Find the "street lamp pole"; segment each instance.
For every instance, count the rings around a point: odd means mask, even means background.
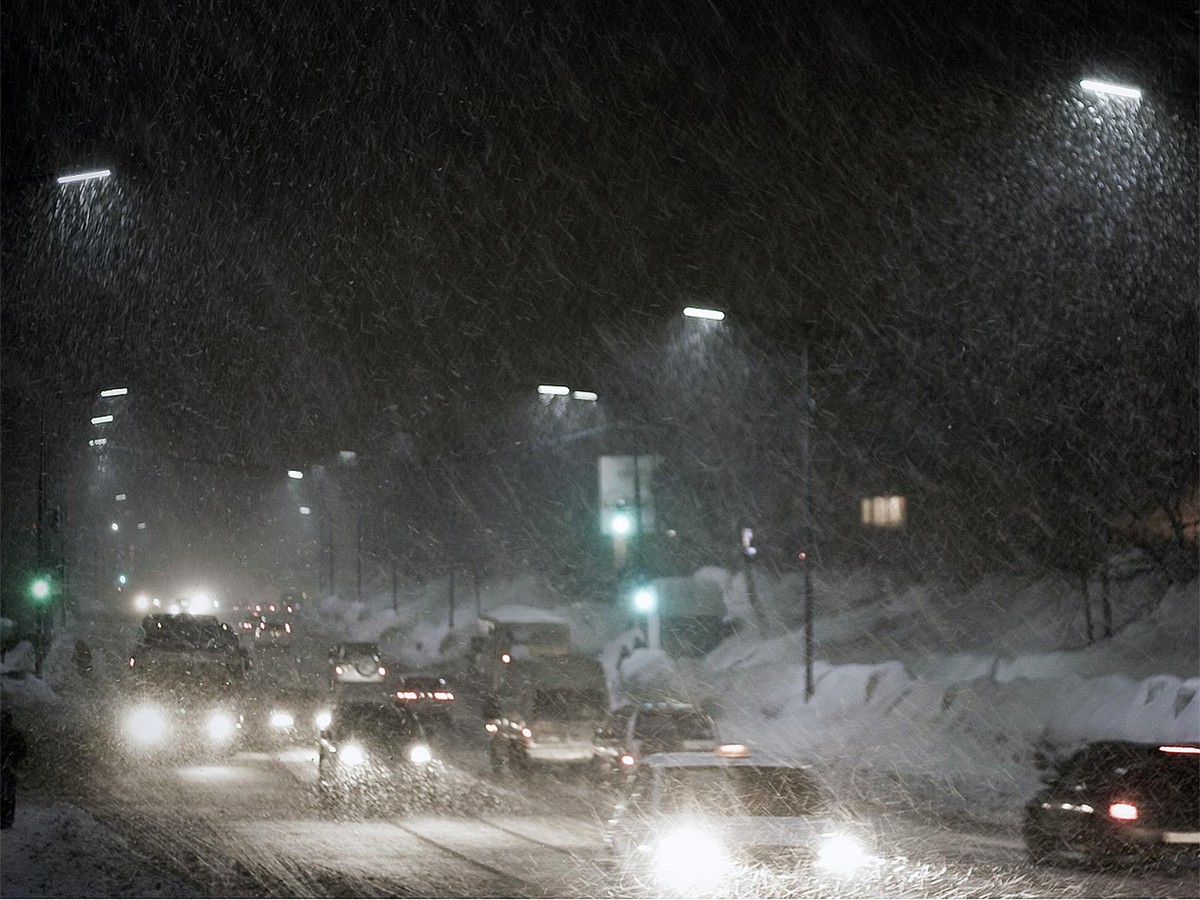
[[[809,357],[807,333],[801,337],[801,361],[800,382],[801,408],[800,427],[800,455],[802,490],[800,509],[800,542],[799,560],[802,568],[802,600],[804,607],[804,643],[805,701],[810,701],[814,693],[813,672],[813,620],[814,616],[811,563],[812,541],[812,476],[811,439],[813,406],[809,378]]]

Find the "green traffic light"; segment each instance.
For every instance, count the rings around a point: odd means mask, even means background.
[[[49,598],[51,591],[51,585],[49,579],[44,577],[38,577],[31,583],[30,590],[31,596],[36,600],[41,601]]]
[[[123,585],[127,583],[127,576],[124,574],[120,574],[117,579],[119,584]]]

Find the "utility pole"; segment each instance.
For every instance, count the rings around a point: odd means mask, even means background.
[[[807,703],[814,695],[813,670],[813,610],[814,600],[812,586],[812,476],[811,441],[813,402],[810,389],[808,340],[806,332],[801,339],[800,398],[801,402],[800,433],[801,496],[800,513],[800,548],[798,556],[802,571],[802,600],[804,607],[804,642],[805,698]]]

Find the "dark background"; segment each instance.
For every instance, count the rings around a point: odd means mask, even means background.
[[[293,579],[314,536],[294,520],[285,469],[324,463],[351,447],[359,462],[335,474],[337,503],[362,515],[373,579],[398,558],[406,577],[425,578],[458,567],[497,573],[536,568],[582,596],[603,594],[612,576],[611,550],[596,530],[595,461],[599,453],[660,453],[659,517],[677,536],[647,538],[645,566],[663,572],[736,559],[736,521],[753,520],[770,564],[788,566],[796,549],[798,348],[807,339],[815,399],[815,526],[822,565],[887,564],[914,576],[936,570],[961,577],[1008,564],[1086,573],[1113,544],[1151,546],[1169,565],[1195,568],[1193,512],[1197,481],[1197,18],[1194,4],[1048,3],[707,3],[288,3],[269,10],[221,0],[187,5],[13,0],[0,12],[3,120],[2,499],[6,609],[34,566],[39,436],[46,435],[47,549],[105,584],[109,566],[131,565],[97,544],[111,486],[131,492],[123,514],[149,524],[134,562],[158,573],[225,565],[263,583]],[[858,500],[882,493],[909,497],[909,527],[884,536],[859,527]],[[86,448],[99,389],[122,384],[131,389],[104,455]],[[1140,103],[1102,100],[1079,89],[1081,77],[1108,77],[1141,87]],[[533,389],[547,381],[598,392],[598,404],[541,403]],[[678,317],[687,302],[729,310],[726,324],[706,328]],[[58,187],[54,175],[104,165],[116,173],[105,182]]]

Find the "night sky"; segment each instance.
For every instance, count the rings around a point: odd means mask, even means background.
[[[1197,14],[1186,3],[913,3],[411,3],[161,4],[11,0],[0,13],[2,47],[4,564],[10,571],[28,556],[39,412],[46,409],[60,493],[74,496],[94,391],[120,381],[137,397],[123,441],[163,523],[189,519],[179,506],[205,497],[186,543],[254,531],[277,470],[317,462],[347,446],[397,467],[371,477],[402,493],[414,571],[434,569],[451,532],[463,552],[551,567],[583,549],[547,551],[545,531],[583,527],[597,452],[666,452],[697,560],[746,512],[772,525],[781,548],[795,509],[796,346],[808,335],[818,407],[818,501],[829,546],[853,547],[836,514],[867,491],[918,494],[951,536],[970,518],[977,545],[1009,558],[1059,541],[1069,557],[1088,527],[1195,490],[1197,440]],[[547,381],[599,392],[597,409],[550,415],[533,391]],[[728,309],[737,329],[699,338],[678,319],[686,302]],[[1085,96],[1083,76],[1135,83],[1146,93],[1135,107]],[[115,175],[104,182],[60,188],[54,175],[106,165]]]

